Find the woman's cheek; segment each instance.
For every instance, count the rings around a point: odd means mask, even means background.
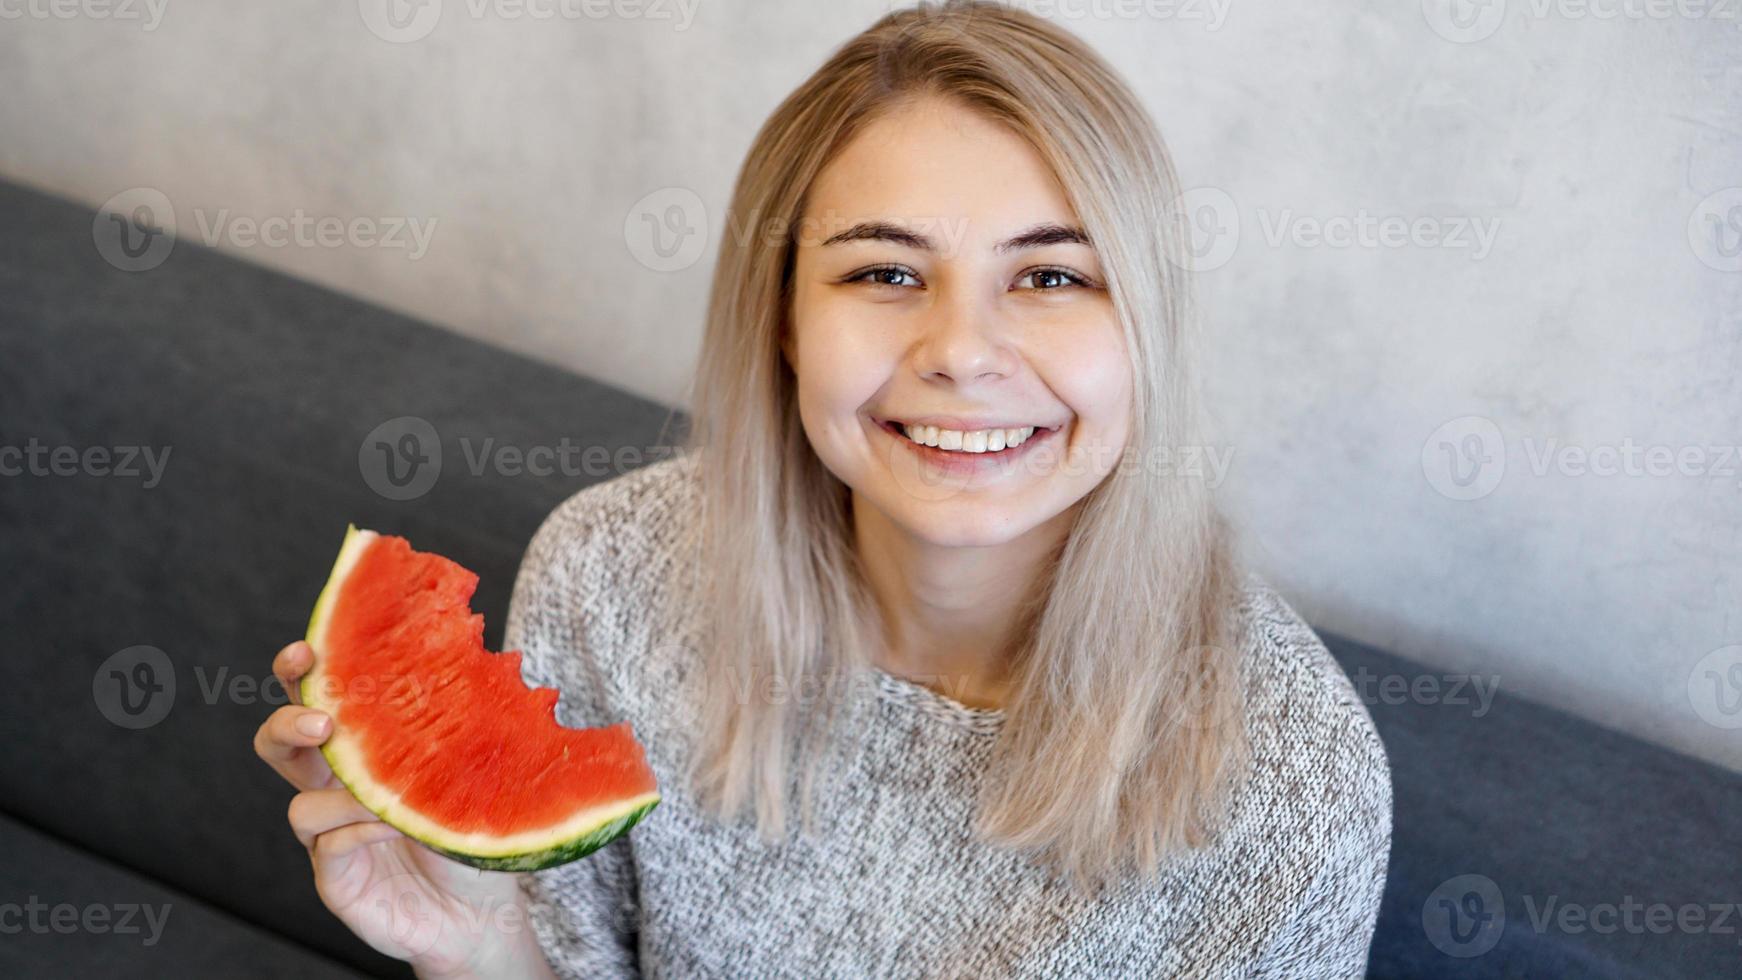
[[[815,373],[809,378],[801,377],[801,383],[808,383],[841,415],[859,412],[892,376],[897,351],[890,345],[896,334],[885,325],[881,326],[849,311],[837,311],[832,317],[826,309],[812,323],[814,328],[806,341],[803,365],[805,373]]]
[[[890,332],[840,309],[819,306],[806,310],[802,321],[797,369],[801,419],[815,449],[833,469],[861,455],[864,438],[861,416],[892,375],[894,355],[887,349]]]
[[[1122,337],[1115,324],[1071,331],[1061,331],[1033,361],[1053,392],[1068,406],[1085,435],[1091,435],[1098,440],[1116,438],[1126,426],[1131,380],[1131,370]]]

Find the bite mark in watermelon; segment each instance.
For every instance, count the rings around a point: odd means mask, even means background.
[[[520,676],[520,652],[491,653],[483,644],[483,618],[468,605],[478,580],[474,573],[439,555],[413,551],[406,540],[350,526],[326,586],[317,600],[306,636],[316,660],[300,684],[303,703],[333,716],[333,733],[321,748],[336,776],[367,808],[411,838],[472,867],[508,871],[539,870],[583,857],[631,829],[661,800],[653,773],[628,721],[588,730],[563,727],[555,721],[556,689],[526,687]]]

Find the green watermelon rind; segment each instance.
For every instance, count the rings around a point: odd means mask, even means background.
[[[473,867],[485,870],[515,872],[535,871],[567,863],[585,857],[627,832],[659,803],[656,799],[637,807],[626,815],[606,822],[595,830],[546,849],[518,854],[501,856],[484,856],[446,849],[435,843],[419,838],[423,843],[442,854]]]
[[[338,747],[340,733],[336,731],[320,748],[336,778],[372,813],[402,833],[441,854],[472,867],[491,871],[528,872],[557,866],[585,857],[629,831],[661,801],[657,791],[626,801],[627,809],[614,813],[576,833],[553,832],[543,845],[497,853],[487,848],[461,848],[437,833],[412,831],[397,815],[391,802],[383,801],[376,784],[360,772],[354,773]],[[349,525],[329,578],[315,602],[305,639],[316,654],[316,664],[303,677],[299,685],[302,703],[334,714],[317,696],[316,680],[319,673],[319,642],[341,583],[363,548],[379,535]]]

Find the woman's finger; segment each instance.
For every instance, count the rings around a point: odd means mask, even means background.
[[[256,754],[294,786],[303,790],[324,788],[332,782],[331,770],[318,748],[332,733],[332,720],[325,712],[296,705],[284,705],[275,710],[258,729],[254,741]]]
[[[350,824],[372,822],[379,823],[379,817],[365,807],[344,787],[302,791],[292,798],[288,811],[288,819],[298,839],[306,847],[313,848],[317,836]]]
[[[352,822],[327,831],[316,836],[310,851],[318,873],[321,866],[346,857],[359,849],[372,844],[403,837],[402,832],[376,819],[371,822]]]
[[[284,688],[291,702],[295,704],[301,704],[300,679],[312,668],[314,656],[312,649],[305,641],[299,640],[286,645],[274,657],[272,667],[275,676]]]
[[[273,673],[284,688],[291,702],[298,705],[302,704],[299,680],[313,665],[313,650],[305,641],[298,640],[285,646],[275,655],[272,665]]]

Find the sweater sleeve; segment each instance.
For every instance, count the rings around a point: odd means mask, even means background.
[[[1251,975],[1266,978],[1359,978],[1364,977],[1386,880],[1392,832],[1392,792],[1385,750],[1365,713],[1360,711],[1353,755],[1358,761],[1347,775],[1344,812],[1324,824],[1335,829],[1325,842],[1326,856],[1299,906],[1259,959]]]
[[[594,657],[580,623],[581,554],[587,536],[576,535],[569,507],[560,507],[542,525],[527,550],[516,578],[505,625],[504,649],[522,651],[522,677],[530,684],[559,690],[558,718],[564,725],[589,727],[607,724]],[[552,868],[520,875],[530,923],[555,975],[566,980],[638,977],[635,857],[627,834],[582,859]]]

